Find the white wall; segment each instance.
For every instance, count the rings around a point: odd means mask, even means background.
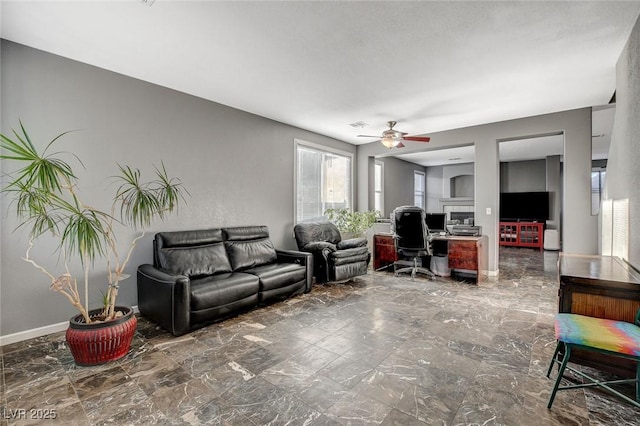
[[[86,170],[79,170],[81,190],[88,203],[109,209],[113,188],[107,179],[116,173],[116,162],[139,167],[144,174],[152,172],[152,164],[163,160],[170,173],[181,178],[191,195],[177,214],[165,222],[157,223],[137,248],[127,272],[133,276],[122,284],[119,302],[128,305],[137,305],[135,271],[139,264],[151,262],[151,238],[155,231],[255,224],[268,225],[275,245],[282,248],[295,248],[292,232],[293,226],[294,138],[325,145],[355,153],[355,146],[218,104],[3,40],[1,47],[1,132],[7,134],[22,120],[35,141],[41,144],[69,129],[82,129],[63,138],[57,148],[75,153],[83,160]],[[63,297],[48,290],[48,279],[20,260],[26,248],[26,236],[21,232],[13,232],[16,225],[14,215],[7,212],[8,198],[2,197],[2,210],[0,274],[0,336],[68,320],[76,312]],[[45,240],[34,253],[47,267],[56,268],[55,242]],[[104,265],[96,264],[91,300],[98,303],[100,290],[104,288]],[[121,234],[120,245],[126,246],[134,235],[128,231]],[[3,161],[2,172],[8,171]]]
[[[640,208],[640,191],[638,187],[640,180],[640,30],[640,18],[636,23],[625,47],[618,61],[616,69],[616,110],[611,144],[608,158],[606,184],[604,198],[615,199],[628,199],[629,213],[628,260],[635,268],[640,269]]]
[[[552,133],[564,133],[565,141],[563,187],[563,214],[565,219],[562,235],[564,251],[583,254],[597,254],[597,216],[591,216],[590,198],[591,142],[591,108],[580,109],[441,132],[429,134],[431,138],[429,149],[461,146],[475,143],[475,224],[483,227],[483,233],[489,236],[489,271],[496,274],[498,270],[498,244],[497,237],[499,194],[500,189],[498,143],[502,140]],[[378,141],[370,144],[358,146],[358,164],[367,164],[369,157],[381,154],[386,150]],[[368,180],[366,167],[358,167],[358,206],[366,206],[368,202]],[[424,151],[424,144],[407,142],[404,153]],[[487,214],[489,208],[491,213]]]

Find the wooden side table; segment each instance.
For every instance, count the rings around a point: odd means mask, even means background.
[[[640,273],[621,258],[608,256],[584,255],[561,253],[558,260],[559,270],[559,312],[578,314],[593,317],[634,323],[636,311],[640,308]],[[571,361],[608,371],[624,377],[632,377],[635,373],[635,364],[626,360],[616,358],[603,354],[581,352],[577,350]]]

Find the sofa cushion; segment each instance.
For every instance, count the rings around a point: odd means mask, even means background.
[[[277,257],[275,247],[269,238],[262,238],[260,239],[241,241],[226,241],[225,244],[233,270],[236,271],[245,269],[274,262]]]
[[[363,262],[368,263],[370,258],[370,254],[366,247],[358,247],[344,250],[340,250],[329,254],[329,258],[331,262],[334,266],[345,265],[356,262]]]
[[[356,247],[348,249],[339,250],[330,254],[331,258],[346,258],[359,255],[368,255],[369,253],[367,247]]]
[[[256,239],[269,238],[269,232],[267,226],[243,226],[241,227],[237,227],[223,228],[225,236],[225,240],[238,241],[254,240]]]
[[[224,241],[223,240],[222,229],[217,228],[208,229],[187,231],[177,231],[157,233],[155,237],[158,244],[158,248],[175,247],[200,246]]]
[[[259,280],[257,276],[244,273],[225,273],[198,278],[191,281],[191,310],[195,311],[207,309],[214,307],[223,306],[233,302],[259,293]]]
[[[158,266],[170,274],[192,276],[210,275],[218,273],[231,272],[231,266],[223,243],[215,243],[203,246],[185,247],[160,248],[157,253],[158,257]]]
[[[260,291],[270,290],[276,288],[285,287],[292,284],[305,280],[306,274],[306,267],[302,265],[293,263],[272,263],[270,264],[258,266],[250,269],[244,270],[245,273],[256,275],[260,280]]]

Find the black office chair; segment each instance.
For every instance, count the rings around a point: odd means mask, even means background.
[[[404,260],[399,260],[394,263],[394,272],[396,276],[401,273],[410,272],[412,280],[415,278],[416,273],[421,273],[435,279],[435,274],[430,270],[422,266],[422,258],[432,256],[430,233],[426,223],[426,212],[421,208],[413,206],[402,206],[395,208],[391,214],[391,229],[397,254],[399,258],[411,258],[411,262]]]

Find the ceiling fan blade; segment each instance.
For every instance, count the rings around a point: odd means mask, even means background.
[[[402,139],[404,140],[411,141],[424,142],[428,142],[430,141],[430,137],[411,136],[403,136]]]
[[[377,138],[381,138],[381,136],[377,135],[379,136],[369,135],[357,135],[357,137],[366,137]]]

